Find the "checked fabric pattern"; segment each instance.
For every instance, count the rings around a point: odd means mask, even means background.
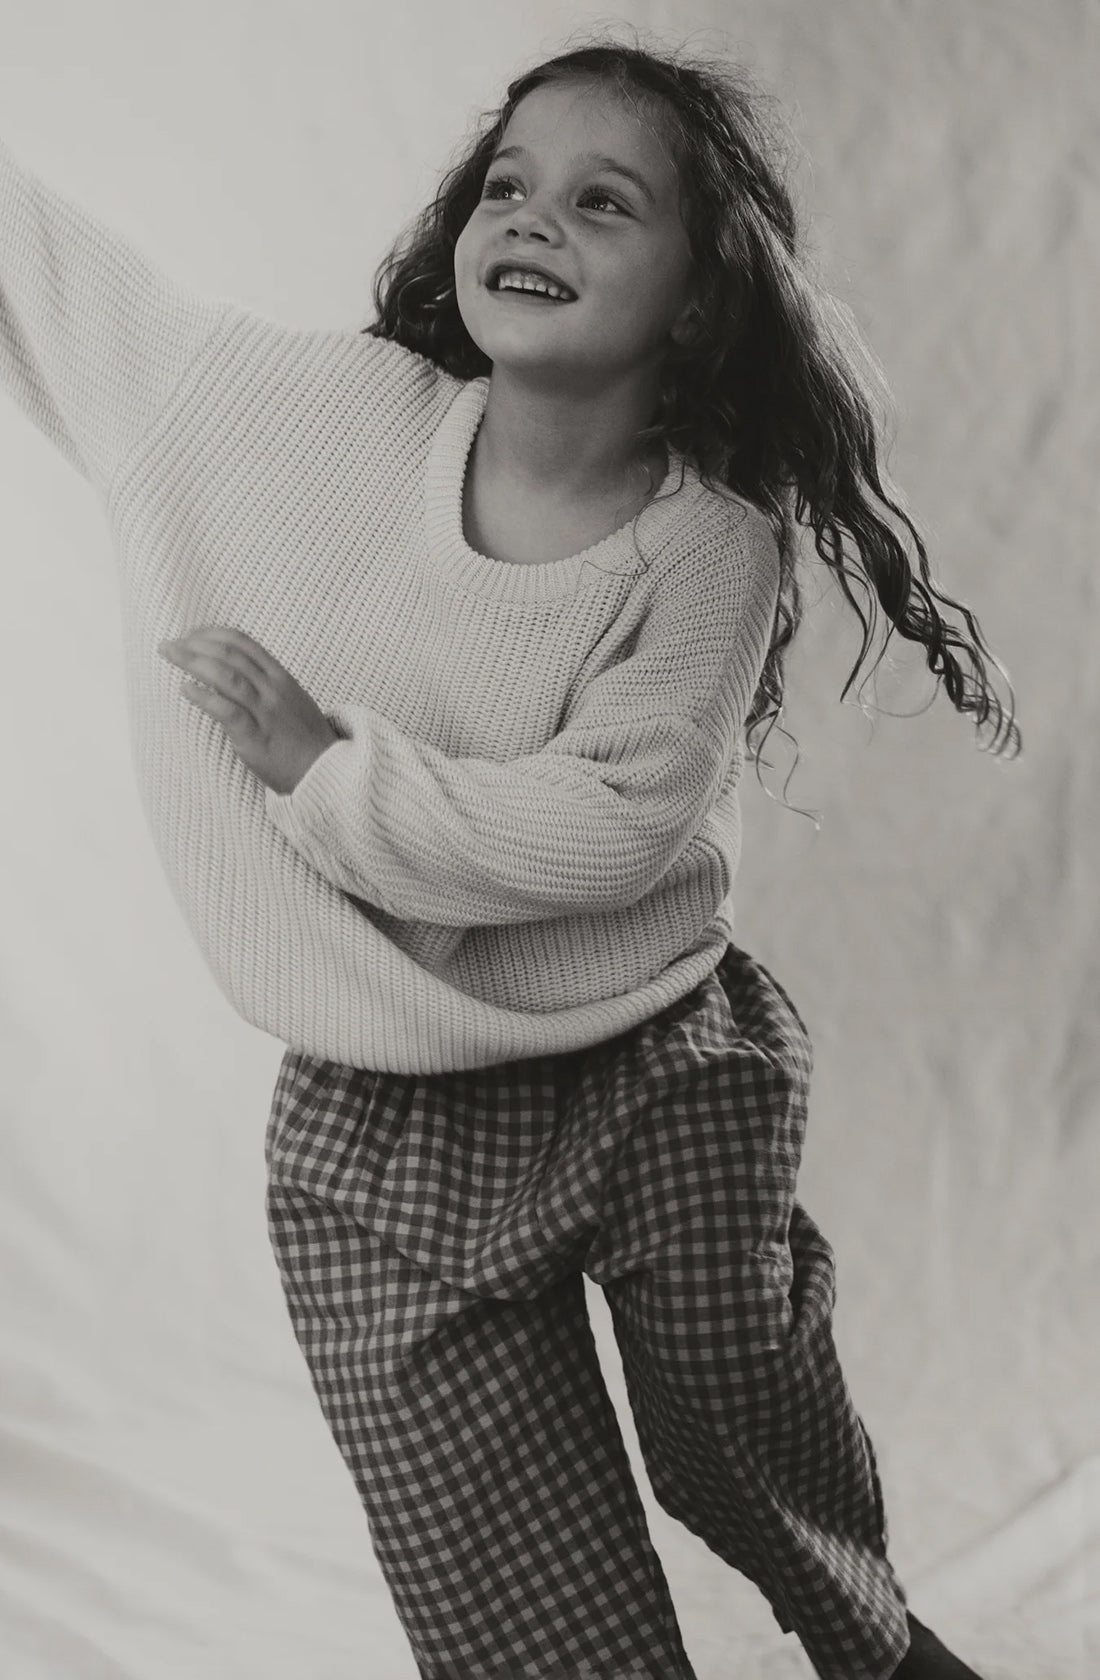
[[[581,1274],[606,1290],[645,1466],[660,1504],[765,1593],[782,1628],[796,1633],[823,1680],[886,1680],[908,1647],[904,1595],[886,1558],[885,1518],[871,1445],[849,1397],[830,1333],[835,1274],[831,1249],[795,1198],[812,1058],[808,1036],[788,997],[762,966],[731,944],[716,971],[693,992],[632,1031],[580,1051],[425,1077],[349,1068],[288,1051],[279,1074],[267,1135],[269,1226],[293,1324],[323,1410],[366,1508],[372,1546],[425,1680],[694,1680],[597,1358]]]

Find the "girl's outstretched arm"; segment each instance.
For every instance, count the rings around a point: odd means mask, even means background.
[[[127,241],[30,174],[0,142],[0,380],[32,421],[103,494],[118,468],[153,423],[186,370],[231,305],[196,297],[158,272]]]

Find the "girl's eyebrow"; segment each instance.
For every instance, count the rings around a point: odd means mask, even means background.
[[[586,154],[580,161],[584,166],[619,175],[634,184],[656,209],[656,199],[652,189],[643,176],[633,169],[611,157],[601,154]],[[519,158],[527,156],[526,148],[515,144],[498,150],[493,157],[492,162],[508,158]]]

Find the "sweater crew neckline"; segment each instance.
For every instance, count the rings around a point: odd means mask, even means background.
[[[427,461],[425,491],[426,538],[429,562],[465,591],[500,600],[530,602],[569,596],[582,586],[608,579],[631,577],[647,567],[672,527],[689,516],[703,485],[683,455],[670,450],[668,471],[654,499],[630,522],[577,554],[544,563],[515,563],[484,556],[466,543],[463,524],[464,488],[470,453],[486,407],[489,384],[487,376],[465,381],[443,415],[432,438]]]

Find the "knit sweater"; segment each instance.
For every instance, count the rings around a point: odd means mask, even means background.
[[[356,330],[296,330],[175,285],[118,234],[31,174],[0,146],[0,383],[96,491],[117,553],[132,751],[143,803],[170,886],[220,988],[244,1019],[303,1053],[356,1066],[421,1075],[579,1049],[628,1030],[690,992],[714,969],[731,937],[745,721],[768,647],[778,587],[778,550],[766,518],[735,495],[711,489],[674,453],[662,489],[634,522],[576,555],[535,565],[485,558],[465,542],[462,512],[465,468],[486,400],[488,380],[460,381],[407,349]],[[272,793],[240,761],[220,724],[187,701],[157,645],[201,625],[234,625],[260,642],[314,698],[340,734],[288,795]]]

